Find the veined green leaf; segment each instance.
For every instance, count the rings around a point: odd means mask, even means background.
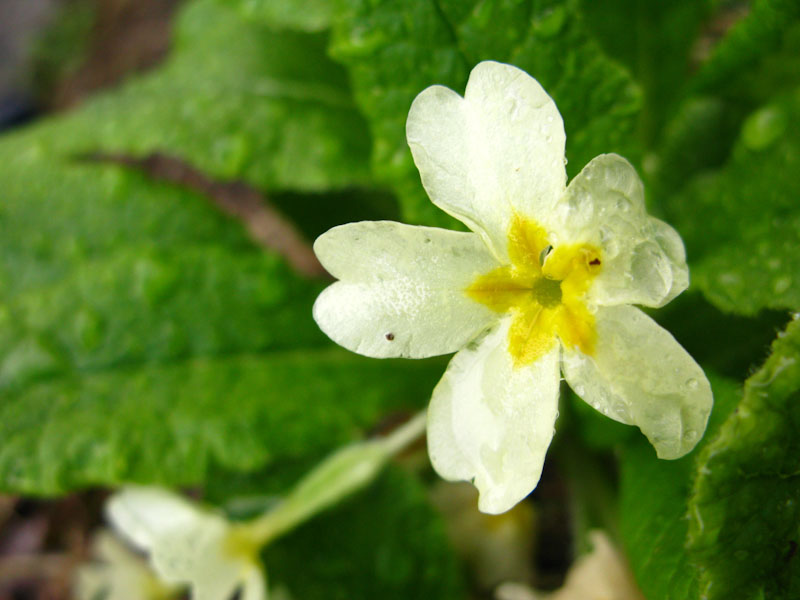
[[[38,140],[63,156],[98,150],[139,155],[160,151],[183,159],[208,174],[219,178],[240,179],[261,188],[317,191],[369,183],[368,161],[371,144],[367,128],[351,96],[345,71],[326,56],[327,35],[274,29],[242,17],[234,7],[214,0],[196,0],[187,4],[177,18],[172,50],[165,62],[152,72],[135,77],[120,88],[94,98],[64,118],[39,126]]]
[[[701,453],[689,505],[689,548],[699,568],[700,591],[707,600],[746,598],[792,599],[800,595],[800,557],[797,552],[800,535],[800,445],[797,434],[800,423],[800,322],[795,318],[773,344],[771,355],[762,368],[746,381],[743,400]]]
[[[274,35],[209,0],[188,4],[180,20],[175,53],[163,67],[64,116],[44,121],[0,139],[0,437],[0,490],[50,495],[89,485],[112,485],[127,481],[170,485],[203,484],[211,468],[243,472],[318,457],[339,444],[357,437],[389,411],[423,407],[442,368],[413,363],[372,362],[330,352],[328,343],[311,318],[311,304],[323,284],[293,274],[279,255],[254,246],[238,222],[223,215],[208,198],[115,165],[81,160],[77,155],[90,151],[147,153],[167,150],[217,174],[242,176],[265,186],[308,188],[348,185],[366,173],[365,162],[353,158],[364,130],[349,98],[343,70],[321,59],[326,38],[292,33]],[[240,134],[268,144],[282,140],[274,153],[263,147],[246,168],[227,171],[216,144]],[[326,136],[345,153],[328,155]]]
[[[638,438],[624,449],[621,460],[620,521],[621,534],[636,578],[647,600],[693,600],[698,597],[697,590],[698,573],[687,550],[687,499],[691,490],[692,476],[697,463],[698,451],[676,461],[658,460],[651,446]],[[727,416],[731,413],[740,397],[738,386],[729,380],[711,375],[710,379],[714,393],[714,406],[704,438],[698,448],[706,447]]]
[[[215,465],[233,471],[251,471],[307,457],[320,457],[336,446],[360,437],[387,412],[424,406],[441,370],[422,363],[371,361],[336,350],[303,351],[188,358],[165,364],[121,365],[96,372],[73,372],[27,385],[22,390],[3,392],[0,407],[0,486],[5,490],[35,494],[56,494],[91,485],[116,485],[128,482],[174,485],[202,485],[210,468]]]

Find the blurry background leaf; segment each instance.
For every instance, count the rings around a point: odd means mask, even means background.
[[[653,311],[651,315],[672,334],[697,362],[713,372],[735,380],[741,379],[760,365],[768,354],[770,346],[777,332],[784,328],[789,317],[785,311],[762,310],[757,316],[744,316],[722,312],[708,301],[698,290],[690,290],[682,294],[663,308]]]
[[[377,176],[392,185],[400,200],[404,219],[412,222],[453,227],[461,226],[430,203],[422,187],[405,140],[405,120],[412,101],[419,92],[433,84],[443,84],[463,94],[470,69],[480,61],[489,59],[513,63],[536,77],[556,102],[566,125],[568,170],[573,176],[596,154],[616,151],[636,162],[640,149],[633,135],[641,102],[640,90],[622,67],[608,58],[583,28],[576,1],[508,3],[497,0],[432,2],[425,0],[391,1],[378,4],[364,0],[338,0],[331,54],[349,69],[357,100],[370,123],[374,139],[373,166]]]
[[[389,469],[374,485],[338,507],[317,517],[268,548],[264,555],[271,583],[284,584],[294,598],[313,600],[357,600],[427,598],[454,600],[465,598],[465,593],[460,566],[454,558],[440,517],[433,511],[420,484],[412,477],[395,467]]]
[[[700,450],[709,444],[725,419],[734,409],[741,395],[735,383],[707,372],[714,392],[714,406],[704,438],[690,455],[674,461],[659,460],[646,440],[639,437],[626,446],[621,456],[620,521],[621,533],[634,574],[647,600],[692,600],[699,597],[697,586],[698,574],[686,549],[688,525],[687,518],[687,499]]]
[[[644,144],[649,148],[657,138],[664,121],[681,95],[691,68],[691,52],[704,22],[712,11],[713,0],[672,0],[668,2],[654,2],[647,0],[614,0],[610,2],[597,2],[582,0],[581,5],[586,25],[597,38],[608,54],[623,63],[630,71],[643,88],[644,98],[639,134]]]
[[[800,308],[800,215],[796,202],[800,194],[800,179],[795,175],[800,169],[800,89],[751,114],[745,123],[730,160],[721,170],[696,177],[681,195],[670,200],[667,212],[682,234],[690,260],[693,282],[711,302],[723,310],[743,314],[754,314],[763,308]]]
[[[260,22],[270,27],[292,29],[303,31],[321,31],[329,27],[333,16],[333,5],[336,0],[216,0],[223,4],[236,7],[242,15]]]
[[[683,88],[685,98],[664,130],[658,148],[658,153],[651,165],[650,193],[660,197],[665,202],[693,176],[706,169],[720,167],[728,158],[745,119],[759,107],[800,86],[800,5],[793,0],[756,0],[747,11],[736,3],[721,3],[709,19],[709,29],[695,45],[697,58],[702,61],[697,72]],[[714,40],[712,25],[724,29],[732,22],[732,26],[720,40]]]
[[[800,5],[794,0],[752,0],[748,14],[731,28],[725,37],[712,50],[710,55],[691,82],[693,90],[698,94],[732,88],[742,91],[750,87],[748,95],[776,92],[774,86],[760,87],[752,86],[753,81],[760,77],[774,75],[768,62],[781,62],[788,60],[790,64],[797,65],[798,56],[793,56],[785,50],[796,45],[799,29],[797,20],[800,15]],[[786,84],[796,85],[799,75],[795,70]],[[767,99],[762,96],[760,102]]]
[[[800,445],[797,434],[800,424],[800,322],[795,318],[773,344],[773,352],[762,368],[746,382],[744,396],[736,409],[702,451],[689,505],[689,548],[699,567],[700,589],[708,600],[727,599],[733,597],[791,599],[800,596],[800,557],[797,553],[800,536]]]

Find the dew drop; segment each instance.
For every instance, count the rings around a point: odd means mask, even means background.
[[[695,430],[690,430],[692,429],[685,431],[684,436],[685,440],[691,443],[695,441],[697,439],[698,435],[697,431]]]
[[[690,389],[691,390],[695,390],[699,388],[699,381],[693,378],[689,378],[685,383],[686,387]]]
[[[770,146],[780,139],[784,134],[787,128],[788,121],[786,115],[783,111],[773,107],[769,107],[758,111],[746,120],[742,128],[742,141],[747,148],[753,151],[760,151]]]
[[[780,259],[776,258],[772,258],[768,260],[767,265],[770,270],[774,270],[775,271],[780,270],[781,264],[781,263]]]
[[[627,407],[621,402],[614,403],[613,410],[614,414],[619,418],[623,420],[628,420],[629,418]]]
[[[792,282],[791,277],[787,276],[783,276],[775,280],[773,287],[774,292],[778,294],[782,293],[788,290],[791,286]]]

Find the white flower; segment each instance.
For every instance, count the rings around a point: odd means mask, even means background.
[[[434,204],[466,224],[472,234],[386,222],[353,223],[334,228],[317,239],[314,248],[324,267],[339,280],[325,290],[314,305],[314,316],[321,329],[340,345],[367,356],[420,358],[458,351],[433,393],[428,416],[428,449],[435,469],[448,480],[473,480],[480,492],[480,510],[492,513],[504,512],[527,495],[538,482],[557,413],[560,372],[578,395],[610,418],[640,427],[662,458],[678,458],[691,450],[703,433],[712,402],[710,386],[701,369],[670,334],[631,304],[660,307],[688,287],[688,272],[681,238],[669,225],[646,214],[641,181],[628,161],[612,153],[595,158],[566,186],[564,125],[553,101],[533,78],[513,66],[483,61],[472,70],[464,98],[442,85],[427,88],[415,100],[408,115],[407,138],[424,186]]]
[[[179,496],[158,488],[130,487],[115,494],[107,503],[107,514],[114,528],[135,546],[149,553],[151,564],[162,580],[169,583],[190,585],[194,600],[229,600],[237,589],[241,589],[240,600],[265,600],[266,594],[263,570],[258,561],[259,546],[244,536],[223,517],[201,509]]]
[[[92,539],[92,561],[79,566],[76,572],[75,597],[81,600],[95,600],[99,598],[106,600],[169,600],[180,596],[181,588],[177,586],[169,586],[161,583],[144,560],[121,543],[108,530],[102,530]]]

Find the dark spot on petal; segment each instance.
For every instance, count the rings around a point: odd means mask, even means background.
[[[588,263],[591,265],[600,265],[601,263],[600,259],[598,258],[594,258]]]
[[[385,334],[385,339],[388,341],[392,341],[395,339],[395,335],[392,333],[390,332]]]

